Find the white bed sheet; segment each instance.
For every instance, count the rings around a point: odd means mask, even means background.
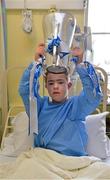
[[[0,155],[0,165],[2,163],[6,163],[11,162],[16,160],[16,157],[8,156],[1,154]]]
[[[19,179],[70,179],[75,179],[79,180],[86,179],[92,180],[99,179],[110,179],[110,165],[105,164],[107,163],[102,163],[98,158],[87,156],[78,157],[68,156],[62,155],[54,151],[41,148],[34,148],[36,149],[31,149],[30,151],[23,153],[18,157],[16,162],[9,163],[0,165],[0,178]]]

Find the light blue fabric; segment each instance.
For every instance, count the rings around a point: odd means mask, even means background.
[[[37,136],[34,132],[34,143],[35,147],[41,147],[51,149],[66,155],[78,156],[87,155],[86,151],[87,139],[87,135],[85,127],[85,116],[86,116],[94,111],[99,104],[102,98],[102,93],[97,93],[94,97],[92,82],[85,67],[80,66],[82,65],[77,65],[76,69],[79,75],[83,85],[83,90],[79,96],[75,96],[71,97],[67,100],[65,102],[56,104],[51,102],[50,102],[48,97],[40,97],[39,94],[37,98],[38,116],[38,122],[39,132]],[[25,105],[26,111],[29,116],[29,79],[30,71],[32,67],[32,63],[25,71],[20,82],[19,91]]]

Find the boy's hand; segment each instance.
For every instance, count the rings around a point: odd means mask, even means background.
[[[44,43],[40,43],[36,49],[35,56],[35,61],[38,61],[41,56],[45,56],[45,44]]]
[[[73,48],[71,52],[73,56],[78,57],[79,60],[78,61],[76,64],[80,64],[83,60],[83,50],[81,48],[77,47],[76,47],[74,48]]]

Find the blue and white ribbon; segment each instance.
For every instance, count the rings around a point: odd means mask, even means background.
[[[34,72],[33,85],[33,89],[34,95],[37,99],[38,95],[39,83],[38,79],[40,76],[42,72],[42,66],[43,65],[40,64],[36,65],[36,67]],[[36,91],[36,89],[37,89],[37,90]]]
[[[86,61],[84,61],[84,63],[86,66],[88,74],[92,82],[93,87],[94,91],[94,95],[99,94],[97,93],[101,93],[101,89],[99,84],[99,80],[95,70],[92,64]]]
[[[76,56],[75,56],[69,60],[73,62],[76,64],[78,62],[79,58]]]
[[[43,57],[39,59],[39,63],[37,65],[35,61],[34,63],[30,73],[30,115],[29,130],[29,135],[32,136],[33,136],[33,132],[34,133],[38,134],[38,117],[37,113],[38,115],[37,110],[37,99],[39,95],[38,96],[39,82],[39,76],[41,75],[42,71],[43,61],[44,63],[45,57],[44,59]],[[33,145],[33,142],[32,143]]]
[[[60,45],[61,40],[60,39],[57,35],[57,38],[52,39],[48,39],[48,46],[46,51],[51,54],[53,53],[53,48],[54,46],[59,47]]]
[[[37,64],[34,70],[33,84],[33,89],[34,95],[37,99],[38,95],[39,83],[39,81],[38,80],[42,72],[42,67],[45,60],[45,57],[41,57],[39,60],[39,64]],[[36,89],[37,89],[37,90],[36,91]]]
[[[55,45],[56,47],[60,47],[61,48],[62,47],[62,43],[63,43],[59,37],[57,36],[57,38],[53,38],[53,39],[48,39],[48,46],[46,50],[49,54],[53,54],[53,48]],[[64,47],[64,45],[63,45],[63,49],[66,49],[62,51],[60,48],[61,52],[59,52],[59,55],[61,59],[65,56],[69,54],[69,51],[67,50],[67,47]],[[65,45],[66,46],[66,45]]]

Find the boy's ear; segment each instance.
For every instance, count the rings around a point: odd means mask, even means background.
[[[72,85],[72,82],[69,82],[68,85],[68,89],[70,89]]]

